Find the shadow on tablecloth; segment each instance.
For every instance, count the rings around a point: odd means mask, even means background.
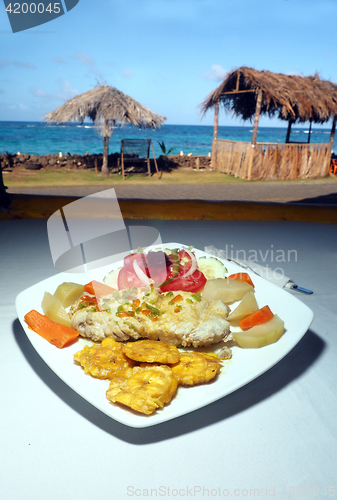
[[[24,356],[35,372],[53,392],[75,411],[79,413],[97,427],[123,441],[137,445],[159,442],[195,431],[229,418],[261,402],[279,391],[303,375],[305,371],[313,365],[325,350],[325,342],[310,329],[307,333],[288,355],[264,374],[238,390],[207,406],[188,414],[155,426],[144,428],[134,428],[126,426],[112,419],[93,406],[75,392],[56,375],[42,359],[30,343],[18,319],[13,322],[13,330],[16,341]]]

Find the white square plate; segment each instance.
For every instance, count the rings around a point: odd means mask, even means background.
[[[112,418],[128,426],[139,428],[155,425],[178,417],[205,406],[233,392],[264,373],[288,354],[306,333],[313,319],[313,312],[304,304],[289,293],[256,275],[251,275],[255,285],[255,293],[259,307],[267,305],[285,322],[285,332],[278,342],[259,349],[242,349],[234,346],[232,359],[225,362],[220,374],[213,383],[187,388],[180,387],[173,401],[164,408],[149,416],[142,415],[110,403],[105,394],[110,382],[96,379],[84,374],[82,368],[73,362],[73,355],[87,343],[83,338],[63,350],[56,348],[27,327],[23,316],[32,309],[42,312],[41,303],[45,290],[53,294],[58,285],[65,281],[71,281],[84,284],[93,279],[103,281],[104,276],[111,270],[111,266],[100,268],[90,273],[90,278],[85,274],[61,273],[45,280],[25,290],[17,296],[16,305],[18,317],[32,345],[46,363],[69,387],[97,408]],[[240,266],[222,259],[230,274],[242,271]],[[182,248],[183,244],[172,243],[161,246],[165,248]],[[194,249],[197,258],[209,255],[201,250]],[[121,267],[123,262],[119,262],[114,267]],[[213,347],[216,352],[222,345]],[[232,310],[237,305],[233,303]]]

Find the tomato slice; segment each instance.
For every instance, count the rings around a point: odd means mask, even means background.
[[[192,264],[192,260],[189,254],[184,250],[180,250],[179,252],[178,250],[179,264],[179,274],[184,274],[191,268]]]
[[[168,268],[171,264],[171,261],[165,253],[161,251],[150,251],[146,257],[147,267],[146,271],[148,276],[156,283],[158,284],[162,283],[166,280]]]
[[[119,271],[118,278],[118,289],[120,290],[127,289],[135,287],[144,287],[144,284],[138,277],[134,272],[125,267],[124,267]]]
[[[204,286],[206,282],[206,278],[202,272],[197,270],[191,275],[186,277],[179,275],[171,281],[166,284],[163,284],[160,288],[162,292],[171,291],[177,291],[181,290],[182,291],[197,292],[201,290]]]
[[[153,252],[150,258],[141,253],[136,253],[128,255],[124,260],[124,266],[120,271],[118,277],[118,286],[119,290],[135,287],[142,287],[144,285],[135,273],[133,266],[135,259],[140,267],[147,276],[153,279],[155,283],[162,283],[159,289],[163,292],[180,290],[185,291],[196,292],[202,289],[206,282],[206,278],[202,272],[197,270],[191,275],[186,277],[184,276],[192,266],[192,260],[189,254],[184,250],[173,251],[165,265],[165,259],[162,258],[161,252]]]
[[[135,254],[130,254],[124,258],[124,267],[125,267],[130,270],[133,271],[133,262],[136,260],[142,270],[145,272],[146,268],[146,259],[144,254],[140,253],[133,253]]]

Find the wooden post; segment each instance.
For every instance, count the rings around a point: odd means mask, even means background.
[[[237,76],[236,87],[236,91],[239,91],[240,73],[240,72],[238,69]]]
[[[309,130],[307,143],[310,143],[311,136],[312,124],[312,120],[310,120]]]
[[[152,150],[153,155],[154,163],[156,169],[157,175],[159,179],[161,178],[161,174],[158,169],[158,166],[156,160],[155,153],[152,141],[150,138],[150,142]]]
[[[256,145],[258,128],[260,113],[261,113],[262,99],[262,90],[259,90],[259,92],[257,98],[255,115],[254,122],[252,138],[251,145],[251,149],[248,169],[248,173],[247,177],[249,181],[251,178],[251,174],[254,157],[255,149]]]
[[[212,159],[211,161],[212,165],[212,169],[217,169],[217,148],[218,130],[218,126],[219,108],[220,98],[215,105],[214,124],[213,134],[212,153]]]
[[[333,119],[333,122],[330,137],[329,141],[330,155],[331,153],[334,141],[335,132],[336,128],[337,115],[335,115]]]
[[[121,141],[121,153],[120,157],[121,159],[122,175],[124,181],[125,179],[124,162],[124,155],[123,142],[123,138]]]
[[[102,167],[101,174],[106,175],[107,175],[109,171],[108,168],[108,161],[109,141],[109,120],[105,120],[104,133],[104,141],[103,158],[103,162]]]
[[[288,126],[287,131],[285,143],[289,143],[291,131],[291,127],[293,122],[291,121],[293,120],[289,120],[288,122]]]
[[[328,154],[327,159],[328,157],[328,165],[326,169],[327,173],[329,172],[331,161],[331,156],[334,140],[335,133],[336,127],[337,115],[335,115],[333,119],[333,122],[330,137],[329,141]]]
[[[0,163],[0,208],[6,208],[10,205],[11,201],[11,199],[7,192],[6,193],[7,187],[8,186],[5,186],[3,181],[2,166],[1,161]],[[3,164],[5,168],[5,161]]]
[[[253,131],[251,144],[254,146],[256,145],[258,128],[260,114],[261,110],[262,100],[262,90],[259,90],[259,91],[256,104],[256,109],[255,114]]]
[[[196,170],[199,171],[200,167],[200,160],[198,156],[195,161],[196,166]]]

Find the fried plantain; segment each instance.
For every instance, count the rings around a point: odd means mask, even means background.
[[[105,338],[100,345],[86,346],[74,355],[74,360],[81,364],[85,373],[89,374],[93,377],[101,379],[110,379],[120,373],[125,371],[131,373],[131,370],[135,364],[134,361],[126,357],[123,352],[121,343],[117,342],[111,338]]]
[[[180,354],[180,361],[176,364],[172,366],[172,371],[178,382],[178,384],[192,386],[194,385],[207,383],[216,377],[220,371],[221,366],[219,361],[213,356],[196,352],[185,352]]]
[[[152,414],[157,408],[161,408],[166,404],[170,402],[176,392],[178,383],[171,370],[167,365],[157,366],[135,367],[130,377],[122,375],[113,379],[106,394],[110,401],[119,403],[129,407],[138,412],[148,415]]]
[[[177,363],[180,358],[180,354],[177,348],[174,346],[165,342],[147,339],[134,342],[130,342],[123,346],[123,352],[129,358],[139,362],[168,364]]]

